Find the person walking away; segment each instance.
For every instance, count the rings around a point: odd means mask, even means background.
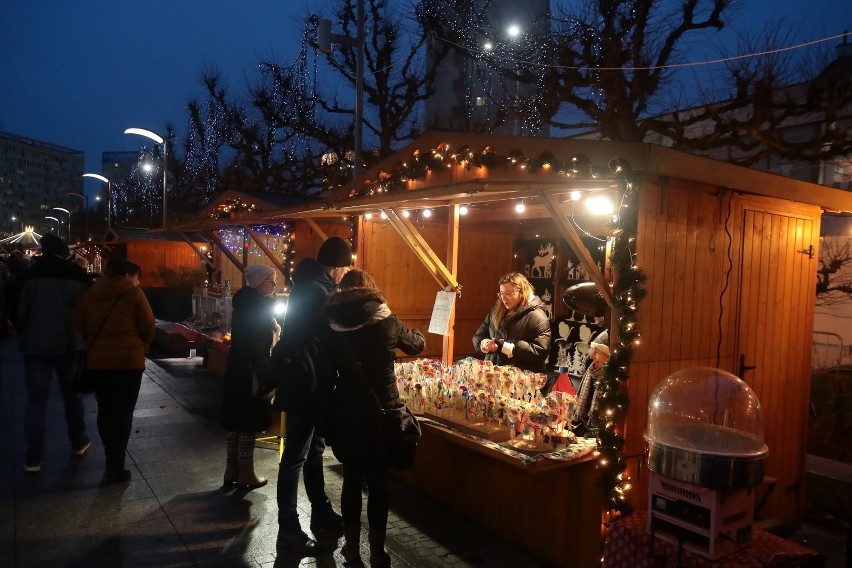
[[[251,488],[261,487],[267,484],[267,479],[255,475],[253,458],[256,432],[266,430],[271,422],[271,406],[269,401],[256,395],[256,383],[263,374],[269,361],[275,332],[280,329],[273,313],[273,303],[271,298],[276,286],[275,270],[267,265],[252,265],[247,267],[244,274],[247,284],[236,292],[232,299],[231,343],[227,361],[223,387],[223,397],[221,409],[221,423],[227,432],[227,459],[223,482],[225,488],[235,485]]]
[[[103,443],[106,462],[102,485],[129,481],[132,473],[125,468],[126,451],[132,427],[133,414],[140,390],[146,355],[155,334],[155,318],[143,291],[139,286],[141,267],[125,258],[109,262],[105,272],[83,296],[80,308],[80,330],[89,347],[87,358],[87,366],[94,380],[96,398],[98,406],[97,427]]]
[[[24,372],[27,390],[27,402],[24,427],[26,446],[25,472],[33,473],[41,472],[45,441],[45,426],[46,410],[52,378],[55,372],[62,393],[67,431],[73,456],[83,456],[90,446],[84,422],[84,405],[81,395],[72,388],[72,379],[77,360],[77,354],[85,346],[76,327],[76,305],[86,286],[83,271],[68,260],[69,250],[62,239],[52,234],[46,234],[41,241],[41,255],[21,274],[16,286],[16,324],[20,337],[20,346],[24,359]]]
[[[473,345],[477,352],[483,355],[485,360],[491,361],[496,365],[510,365],[533,372],[546,372],[546,363],[551,343],[551,326],[542,301],[534,293],[534,289],[528,280],[521,273],[509,273],[499,279],[498,299],[473,337]]]
[[[371,274],[356,269],[347,273],[340,282],[339,289],[331,295],[325,311],[333,331],[330,353],[338,373],[331,405],[332,427],[331,443],[334,454],[343,465],[343,484],[341,502],[345,543],[341,552],[349,565],[360,565],[360,520],[362,508],[362,485],[366,479],[368,493],[367,516],[369,525],[370,567],[390,567],[390,558],[384,547],[389,506],[387,480],[387,466],[374,450],[378,434],[375,399],[386,409],[403,407],[395,380],[394,365],[398,348],[408,355],[416,355],[425,348],[425,338],[419,330],[407,328],[391,311]],[[365,389],[365,378],[376,397]]]
[[[288,300],[287,313],[282,326],[281,339],[273,349],[265,383],[277,385],[273,408],[285,412],[286,443],[280,464],[277,491],[279,514],[279,529],[277,547],[302,556],[315,555],[322,550],[301,528],[297,508],[298,483],[300,471],[311,506],[310,529],[318,539],[337,538],[342,534],[342,518],[334,511],[325,491],[322,460],[326,441],[316,430],[333,384],[332,369],[323,351],[330,331],[321,314],[328,295],[353,262],[350,246],[341,237],[330,237],[321,245],[316,260],[307,257],[297,265],[292,276],[294,285]]]

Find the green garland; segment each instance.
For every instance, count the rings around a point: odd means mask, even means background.
[[[631,483],[625,478],[624,439],[618,432],[618,424],[625,416],[630,403],[625,383],[629,377],[628,370],[633,354],[633,347],[640,339],[637,322],[638,305],[645,296],[645,274],[634,262],[639,188],[632,181],[629,165],[623,159],[615,158],[603,169],[595,168],[587,158],[579,155],[560,162],[551,152],[545,152],[532,160],[519,149],[513,149],[505,155],[497,154],[490,145],[475,153],[467,144],[455,149],[443,144],[431,150],[417,150],[404,162],[397,162],[390,171],[381,171],[377,180],[368,180],[350,193],[350,197],[407,190],[407,180],[424,178],[429,171],[452,166],[525,169],[532,175],[542,173],[580,179],[598,179],[606,173],[615,176],[621,186],[621,203],[616,215],[610,223],[613,243],[610,261],[615,278],[613,293],[613,306],[618,318],[614,323],[618,331],[617,338],[598,384],[598,405],[602,424],[597,439],[599,486],[607,492],[609,511],[624,515],[632,509],[627,499]]]
[[[618,178],[621,186],[622,198],[618,212],[609,225],[613,231],[610,261],[614,275],[613,306],[617,319],[613,324],[618,330],[617,343],[612,344],[610,357],[603,369],[598,385],[598,401],[602,426],[598,434],[598,454],[599,486],[608,492],[609,508],[620,515],[628,514],[633,509],[626,498],[630,488],[629,480],[625,479],[624,438],[618,432],[618,425],[625,416],[629,406],[629,398],[625,382],[629,379],[628,368],[633,356],[633,347],[640,339],[637,320],[638,306],[646,293],[644,286],[645,274],[634,262],[638,215],[638,187],[634,185],[630,177],[629,167],[621,158],[610,161],[610,168]]]

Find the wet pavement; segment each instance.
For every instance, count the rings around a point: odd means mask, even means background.
[[[99,487],[104,467],[103,449],[95,426],[96,404],[93,395],[85,395],[86,419],[92,446],[84,457],[71,456],[57,384],[53,382],[48,410],[46,449],[41,473],[24,474],[23,413],[26,399],[22,362],[14,339],[3,339],[0,345],[0,423],[6,434],[0,438],[0,566],[20,568],[55,566],[81,567],[248,567],[345,566],[339,548],[316,558],[292,558],[275,552],[277,525],[276,487],[278,452],[275,444],[258,444],[255,454],[256,472],[271,480],[264,488],[223,491],[221,483],[225,457],[224,432],[217,423],[222,380],[202,366],[202,359],[163,358],[149,359],[136,409],[126,464],[133,474],[130,483]],[[542,568],[548,566],[532,554],[446,509],[428,497],[392,478],[387,545],[395,567],[519,567]],[[845,566],[845,532],[807,523],[790,538],[827,554],[829,568]],[[342,478],[339,464],[329,450],[324,458],[327,491],[334,504],[339,503]],[[300,483],[300,503],[303,528],[309,533],[309,505]],[[362,557],[367,558],[366,519],[362,518]]]

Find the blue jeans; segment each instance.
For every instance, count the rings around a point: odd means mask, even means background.
[[[81,395],[72,389],[71,381],[76,362],[76,354],[50,355],[36,355],[24,354],[24,372],[28,396],[25,414],[25,435],[27,459],[42,459],[45,442],[45,425],[46,411],[52,378],[55,371],[62,394],[69,439],[73,449],[88,441],[85,430],[84,415],[84,407]]]
[[[325,493],[322,458],[325,447],[325,439],[315,433],[315,416],[311,413],[291,412],[286,412],[286,443],[280,464],[277,491],[277,497],[279,512],[279,530],[284,531],[300,530],[297,507],[299,475],[302,471],[305,489],[312,507],[312,514],[326,514],[332,510],[331,503]]]

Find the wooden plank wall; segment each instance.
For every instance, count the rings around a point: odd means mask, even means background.
[[[744,265],[761,274],[770,271],[771,279],[757,280],[756,292],[774,284],[785,290],[783,282],[793,276],[792,269],[780,268],[773,248],[796,233],[790,226],[776,226],[772,235],[743,234],[744,203],[754,203],[754,199],[727,195],[717,196],[717,188],[673,180],[663,183],[645,182],[640,199],[637,247],[638,262],[647,275],[647,295],[640,308],[639,321],[643,341],[635,348],[628,384],[631,405],[624,426],[627,441],[625,451],[631,464],[628,470],[638,482],[632,495],[633,505],[645,509],[648,496],[643,455],[648,401],[659,382],[677,369],[707,366],[738,374],[740,343],[744,334],[757,340],[752,349],[760,364],[786,374],[787,380],[757,385],[745,378],[762,402],[768,432],[785,432],[779,437],[767,436],[767,443],[790,460],[767,460],[767,475],[787,480],[799,479],[801,468],[792,455],[804,456],[806,417],[810,371],[801,363],[804,351],[810,356],[810,332],[806,322],[812,318],[813,295],[781,293],[771,300],[773,314],[796,313],[788,318],[799,325],[795,333],[784,333],[784,342],[797,348],[778,349],[777,337],[769,331],[784,323],[768,319],[763,311],[770,311],[764,293],[752,298],[741,284]],[[796,504],[779,507],[770,502],[764,514],[792,521],[796,515]],[[800,206],[781,201],[763,199],[764,204],[771,202],[776,210],[803,213]],[[780,406],[774,402],[779,392],[789,390],[798,402]],[[742,307],[753,305],[765,307],[753,313],[743,313]],[[814,272],[804,269],[802,278],[816,277]],[[810,208],[808,214],[819,219],[817,208]]]
[[[436,294],[441,287],[394,229],[385,222],[378,220],[365,223],[362,235],[364,240],[363,265],[375,278],[388,299],[391,308],[408,326],[418,328],[426,335],[427,345],[422,357],[441,358],[442,336],[427,333]],[[496,301],[497,282],[501,276],[511,270],[514,232],[464,226],[463,220],[459,231],[458,280],[462,287],[462,294],[456,305],[456,322],[454,330],[454,358],[459,359],[473,353],[472,336]],[[437,223],[420,225],[418,229],[440,259],[446,259],[447,245],[447,226]]]
[[[188,243],[182,242],[147,241],[146,240],[127,242],[127,258],[142,267],[142,276],[139,283],[143,287],[160,287],[164,286],[163,280],[156,276],[161,266],[165,266],[175,270],[181,267],[196,269],[201,266],[202,261]]]

